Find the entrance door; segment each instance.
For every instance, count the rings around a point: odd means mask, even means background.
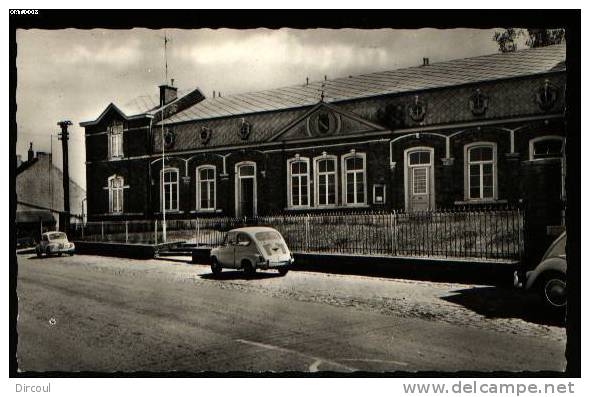
[[[239,210],[239,216],[247,217],[251,217],[255,214],[253,213],[254,197],[254,178],[241,178],[240,181],[240,187]]]
[[[236,164],[236,215],[239,217],[253,217],[257,215],[256,184],[256,163],[248,162]]]
[[[406,188],[406,211],[426,211],[434,209],[434,185],[433,148],[416,148],[408,150],[405,158],[406,168]]]

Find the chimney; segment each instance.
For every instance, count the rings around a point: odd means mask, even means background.
[[[428,57],[424,57],[423,60],[423,66],[428,66],[429,64],[429,59]]]
[[[26,161],[32,161],[34,157],[34,152],[32,146],[33,145],[31,141],[30,144],[30,146],[28,152],[28,160]]]
[[[170,85],[165,84],[160,86],[159,85],[160,91],[160,106],[166,105],[167,104],[173,101],[177,98],[177,88]]]

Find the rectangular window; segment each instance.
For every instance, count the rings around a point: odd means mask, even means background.
[[[309,160],[306,158],[300,158],[296,157],[295,159],[291,159],[288,163],[290,186],[290,206],[295,207],[305,207],[309,206]]]
[[[112,160],[112,158],[119,158],[123,157],[123,123],[119,121],[114,121],[108,129],[109,145],[109,156]]]
[[[472,147],[467,150],[467,160],[466,164],[467,168],[468,192],[468,199],[473,200],[491,200],[495,198],[495,182],[496,164],[495,147],[489,144],[487,145],[477,145]]]
[[[428,194],[428,177],[427,175],[428,169],[424,167],[416,167],[412,168],[413,176],[413,194],[417,195],[422,194]]]
[[[119,176],[113,176],[108,179],[109,202],[109,213],[123,213],[123,205],[124,179]]]
[[[215,210],[216,205],[215,186],[216,188],[215,173],[215,167],[211,166],[206,166],[197,168],[197,209],[202,210]]]
[[[178,199],[179,195],[178,176],[178,169],[167,169],[162,172],[163,182],[163,190],[162,194],[163,198],[163,208],[167,211],[178,211]]]
[[[351,205],[366,204],[365,193],[365,188],[366,184],[365,177],[365,156],[361,153],[354,153],[344,156],[343,157],[343,173],[346,205]]]

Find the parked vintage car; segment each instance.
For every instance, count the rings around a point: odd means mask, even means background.
[[[277,269],[281,275],[287,274],[289,267],[294,261],[293,256],[281,234],[275,229],[268,227],[246,227],[230,230],[226,235],[222,245],[211,250],[211,269],[213,274],[217,275],[221,272],[223,268],[240,269],[244,270],[247,274],[253,274],[258,269]]]
[[[42,234],[40,242],[36,247],[36,253],[39,258],[44,254],[47,255],[60,255],[65,254],[74,255],[75,249],[74,243],[68,241],[66,233],[54,231],[52,232],[47,232]]]
[[[523,287],[527,290],[532,290],[538,292],[548,307],[556,311],[563,311],[567,303],[567,291],[566,278],[567,270],[566,246],[567,236],[565,231],[550,245],[540,262],[534,270],[526,272],[523,278],[519,272],[515,272],[514,281],[516,286]]]

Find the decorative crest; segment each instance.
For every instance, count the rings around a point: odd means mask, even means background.
[[[488,96],[484,95],[478,87],[471,96],[469,102],[470,108],[473,115],[479,116],[484,115],[488,107],[488,103],[489,99]]]
[[[555,104],[557,100],[558,94],[558,90],[547,78],[544,83],[537,91],[536,96],[536,100],[540,108],[544,111],[549,111]]]
[[[164,145],[166,149],[169,149],[174,147],[176,135],[175,134],[172,130],[167,130],[164,135]]]
[[[421,100],[420,99],[418,95],[417,94],[414,98],[414,102],[409,106],[409,114],[412,119],[413,120],[417,122],[423,121],[427,110],[426,103]]]
[[[247,140],[251,132],[252,127],[250,123],[248,122],[243,118],[242,117],[241,122],[241,123],[239,127],[238,132],[239,135],[242,140]]]
[[[207,144],[209,141],[211,137],[212,133],[212,129],[208,127],[204,126],[201,129],[200,136],[199,134],[200,141],[203,145]]]

